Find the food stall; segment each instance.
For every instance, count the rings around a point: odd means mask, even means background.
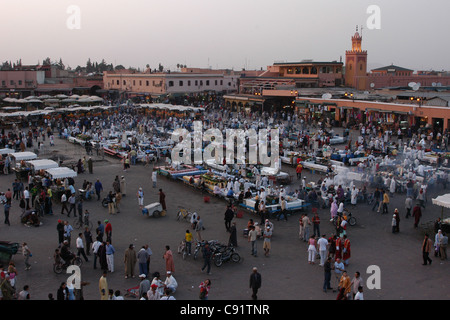
[[[28,161],[33,160],[37,158],[36,154],[32,152],[17,152],[13,153],[10,153],[9,155],[11,159],[11,167],[13,171],[15,171],[17,179],[22,180],[26,180],[31,169],[26,165],[26,161]]]
[[[304,200],[298,199],[287,195],[286,200],[286,209],[289,214],[293,214],[294,212],[299,211],[303,209],[308,206]],[[279,196],[274,196],[268,195],[266,198],[266,206],[267,214],[272,215],[276,213],[281,210],[281,205],[279,202]],[[256,212],[255,208],[256,200],[257,202],[256,196],[252,198],[244,199],[243,203],[240,204],[240,206],[252,212]]]
[[[65,187],[63,181],[67,178],[72,180],[77,176],[77,172],[67,167],[59,167],[55,168],[45,169],[45,175],[53,181],[51,188],[53,195],[53,199],[57,202],[59,202],[63,193],[66,193],[66,195],[70,195],[70,189]]]
[[[176,169],[171,166],[159,166],[154,168],[154,170],[157,170],[157,173],[164,176],[169,177],[176,179],[179,177],[202,174],[208,172],[208,170],[204,170],[197,168],[193,166],[182,164],[178,164]]]
[[[6,148],[2,148],[4,149],[0,149],[0,172],[3,172],[5,162],[4,158],[8,156],[10,154],[15,153],[15,151],[14,149]]]

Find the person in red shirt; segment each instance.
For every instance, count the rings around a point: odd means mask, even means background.
[[[108,219],[104,220],[105,224],[105,228],[106,240],[107,242],[112,243],[112,226]]]
[[[303,167],[301,163],[298,163],[297,168],[296,166],[297,179],[301,179],[301,173],[303,169]]]

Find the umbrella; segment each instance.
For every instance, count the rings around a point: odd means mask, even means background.
[[[68,98],[68,96],[63,94],[59,94],[55,96],[57,97],[55,98],[62,99]]]

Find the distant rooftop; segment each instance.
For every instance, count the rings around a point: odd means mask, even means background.
[[[371,70],[374,71],[393,71],[391,70],[400,71],[415,71],[413,70],[397,66],[392,64],[392,65],[387,66],[374,69]]]

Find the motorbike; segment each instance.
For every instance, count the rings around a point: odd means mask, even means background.
[[[199,254],[206,243],[206,241],[197,241],[193,256],[194,260],[197,259],[198,255]],[[208,242],[210,246],[214,246],[218,244],[218,241],[216,240],[209,240]]]
[[[232,261],[236,263],[240,261],[241,260],[240,255],[236,252],[234,246],[230,245],[219,249],[214,252],[213,257],[213,261],[216,266],[219,267],[225,262]]]
[[[54,263],[53,270],[56,274],[60,274],[64,272],[68,267],[70,265],[75,265],[79,267],[83,264],[81,257],[74,255],[74,257],[71,261],[70,264],[67,264],[62,258],[57,262]]]
[[[84,201],[88,200],[88,201],[92,199],[93,197],[93,193],[89,193],[88,197],[86,197],[86,194],[87,190],[82,189],[78,189],[79,193],[79,197],[83,199]]]

